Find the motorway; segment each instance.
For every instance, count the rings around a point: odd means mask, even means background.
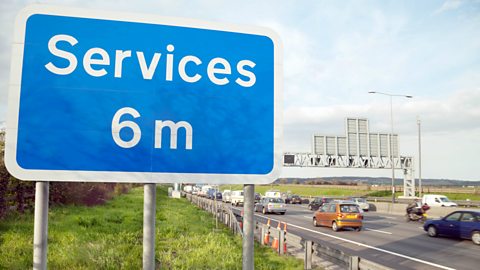
[[[418,222],[405,223],[403,216],[382,214],[375,212],[364,212],[364,226],[362,231],[344,230],[335,233],[331,228],[312,226],[313,211],[308,210],[305,205],[288,205],[286,215],[254,213],[256,220],[262,223],[266,223],[268,217],[272,220],[272,227],[276,227],[278,221],[288,223],[288,232],[302,237],[306,239],[324,243],[330,246],[343,251],[348,254],[361,257],[374,262],[396,269],[480,269],[480,246],[475,245],[469,240],[463,240],[441,237],[431,238],[423,230],[422,224]],[[235,210],[240,211],[240,207]]]

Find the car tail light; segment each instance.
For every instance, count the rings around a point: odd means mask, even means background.
[[[273,207],[272,204],[268,204],[267,207],[268,208],[272,208]]]
[[[337,218],[342,218],[345,216],[343,214],[339,213],[337,214]]]
[[[363,218],[363,215],[359,214],[358,213],[357,218],[359,218],[363,220],[364,216]]]

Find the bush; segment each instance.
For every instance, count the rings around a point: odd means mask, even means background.
[[[372,197],[384,197],[391,196],[392,194],[392,192],[388,190],[381,190],[383,191],[378,191],[372,192],[367,194],[367,196]]]

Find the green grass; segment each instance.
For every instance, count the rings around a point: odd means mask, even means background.
[[[49,212],[48,255],[48,268],[53,269],[142,269],[143,188],[135,188],[128,194],[119,196],[102,206],[90,207],[69,206],[65,207],[52,207]],[[211,215],[197,208],[184,199],[171,199],[166,197],[166,187],[157,188],[156,241],[156,268],[167,269],[242,269],[242,239],[238,236],[233,236],[224,226],[220,231],[214,232],[215,223]],[[23,215],[13,215],[0,222],[0,269],[32,269],[33,213]],[[303,261],[289,257],[279,257],[271,249],[255,245],[255,269],[303,269]]]
[[[282,192],[290,191],[292,194],[296,194],[304,196],[333,196],[331,197],[340,196],[362,196],[369,192],[365,190],[346,189],[336,188],[328,188],[320,186],[316,186],[300,185],[288,184],[290,185],[255,185],[255,191],[263,195],[269,190],[278,190]],[[219,188],[222,190],[228,189],[237,190],[243,189],[243,185],[224,185]]]

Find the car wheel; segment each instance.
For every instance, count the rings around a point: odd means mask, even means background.
[[[427,230],[428,235],[431,237],[435,237],[439,234],[437,234],[437,230],[435,226],[431,225],[430,225]]]
[[[313,226],[315,227],[319,227],[319,223],[318,225],[316,218],[313,218]]]
[[[357,227],[358,228],[354,228],[356,229],[354,230],[358,232],[361,231],[362,227]]]
[[[267,213],[265,207],[262,208],[262,213],[265,215]]]
[[[285,215],[286,212],[282,212],[279,214],[284,215]]]
[[[339,228],[336,222],[334,221],[332,224],[332,230],[336,232],[340,229]]]
[[[480,245],[480,232],[478,231],[476,231],[472,233],[472,237],[471,238],[473,243],[477,245]]]

